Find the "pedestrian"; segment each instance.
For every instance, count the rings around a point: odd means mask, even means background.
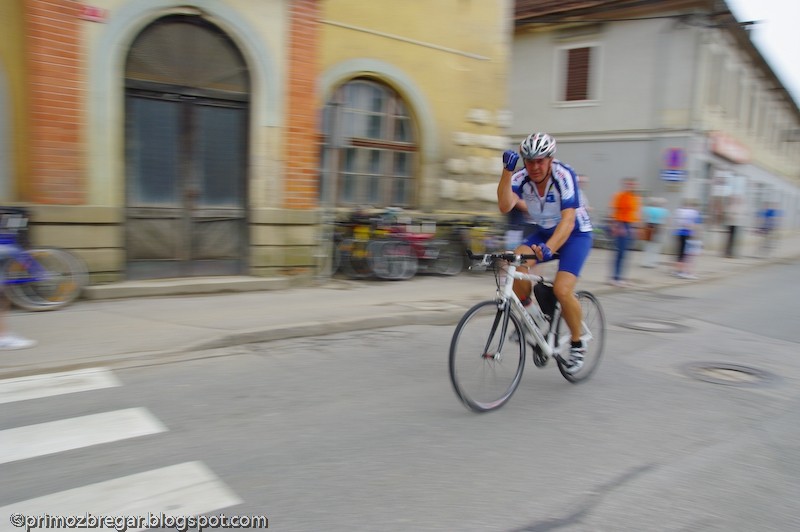
[[[10,304],[3,293],[0,297],[0,350],[14,350],[30,348],[36,345],[36,341],[11,333],[8,328],[7,322],[8,311]]]
[[[758,227],[757,232],[761,235],[761,239],[759,247],[759,254],[764,257],[768,257],[774,246],[774,232],[778,225],[779,218],[781,214],[775,202],[767,202],[758,214]]]
[[[699,212],[695,207],[695,202],[690,199],[685,199],[680,207],[675,210],[673,217],[674,234],[677,240],[677,258],[673,273],[678,277],[690,279],[696,278],[693,272],[693,257],[690,253],[696,251],[699,233],[698,226],[701,221],[701,217]],[[690,248],[689,241],[693,241]]]
[[[642,214],[644,225],[642,239],[644,242],[644,251],[641,266],[647,268],[653,268],[657,266],[663,239],[663,229],[669,217],[670,213],[666,206],[666,199],[659,197],[648,197],[642,210]]]
[[[691,279],[693,280],[698,278],[695,272],[695,266],[700,255],[702,254],[703,246],[699,231],[694,231],[693,236],[686,241],[686,246],[683,271],[680,277],[686,279]]]
[[[727,230],[727,238],[724,253],[725,258],[734,258],[736,255],[736,248],[738,227],[744,225],[745,207],[745,200],[739,195],[734,195],[729,198],[725,206],[724,215],[724,220]]]
[[[6,244],[0,244],[0,350],[12,350],[29,348],[36,345],[36,341],[13,334],[8,330],[7,319],[9,313],[10,303],[4,292],[4,282],[3,273],[6,268],[6,264],[14,251],[14,247]],[[5,228],[10,216],[4,214],[0,219],[0,227]]]
[[[614,239],[616,251],[614,258],[612,276],[610,283],[615,286],[620,287],[628,285],[623,276],[626,256],[636,237],[636,233],[640,220],[640,198],[636,191],[637,187],[637,179],[632,177],[624,177],[621,182],[621,190],[614,195],[610,204],[610,219],[612,236]]]

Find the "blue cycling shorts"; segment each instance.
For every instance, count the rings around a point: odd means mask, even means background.
[[[566,271],[578,277],[587,258],[591,250],[593,242],[592,232],[575,232],[570,235],[566,241],[558,251],[560,257],[558,271]],[[539,231],[529,236],[523,240],[522,244],[532,247],[546,242],[552,235],[552,231]]]

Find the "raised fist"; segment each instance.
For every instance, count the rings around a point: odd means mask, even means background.
[[[515,151],[511,150],[506,150],[503,154],[502,158],[504,167],[506,169],[513,172],[515,170],[517,163],[519,159],[519,155]]]

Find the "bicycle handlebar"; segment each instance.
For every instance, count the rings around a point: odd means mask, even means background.
[[[540,261],[535,254],[516,254],[512,252],[487,253],[485,254],[473,254],[471,250],[466,250],[468,256],[471,260],[480,262],[488,265],[497,260],[503,260],[514,263],[516,262],[521,264],[523,261],[532,260]],[[556,252],[551,260],[555,260],[559,258],[559,254]]]

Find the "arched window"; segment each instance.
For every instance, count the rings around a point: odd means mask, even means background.
[[[340,86],[326,107],[323,123],[323,181],[320,187],[323,201],[328,201],[340,206],[366,206],[381,207],[390,206],[413,207],[416,200],[416,177],[418,165],[418,146],[416,125],[406,105],[395,90],[371,80],[357,79]]]

